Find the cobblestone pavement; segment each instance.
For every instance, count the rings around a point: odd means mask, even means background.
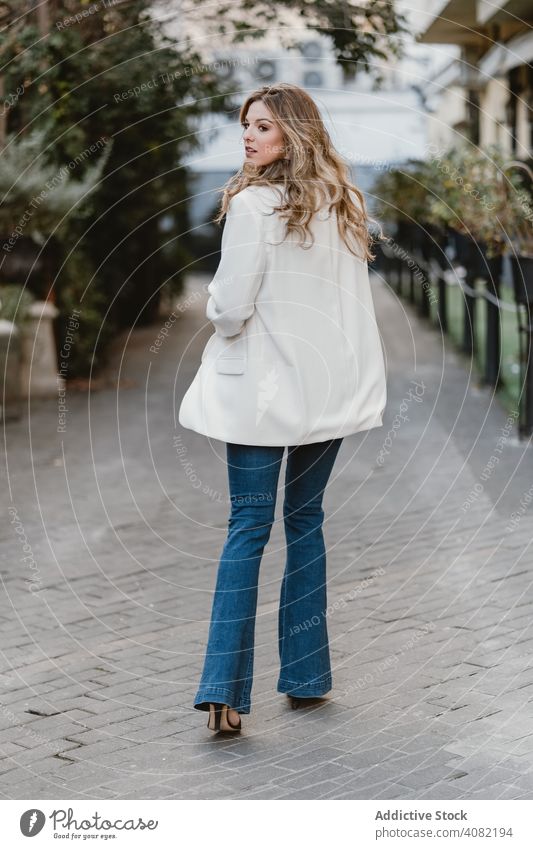
[[[387,356],[389,395],[385,426],[344,439],[325,498],[325,537],[328,548],[328,620],[335,689],[316,704],[293,712],[277,691],[277,604],[284,561],[282,523],[277,520],[261,565],[252,713],[243,717],[243,733],[228,740],[207,730],[207,715],[191,708],[203,658],[218,557],[224,540],[228,510],[224,445],[179,428],[176,411],[211,331],[204,318],[205,278],[191,279],[179,318],[158,339],[159,324],[117,338],[111,374],[117,381],[91,393],[68,391],[65,433],[59,433],[57,400],[34,401],[22,420],[5,426],[9,484],[3,488],[0,716],[0,793],[5,799],[222,798],[530,799],[533,789],[533,596],[531,584],[532,446],[517,440],[512,421],[487,389],[479,387],[462,358],[375,277],[373,291]]]

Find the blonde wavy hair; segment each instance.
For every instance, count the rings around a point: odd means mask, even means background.
[[[334,148],[316,104],[304,89],[288,83],[278,83],[255,90],[241,106],[239,119],[242,126],[250,106],[256,100],[262,101],[271,112],[283,135],[285,155],[289,158],[277,159],[267,165],[259,166],[250,161],[244,161],[242,168],[224,185],[220,210],[214,221],[219,224],[227,211],[231,198],[248,186],[279,186],[285,191],[280,193],[280,205],[274,208],[286,222],[286,233],[295,232],[301,237],[301,245],[308,234],[314,242],[309,226],[312,216],[325,204],[329,204],[329,211],[335,210],[340,234],[350,252],[364,260],[374,259],[371,249],[373,238],[367,225],[372,220],[368,215],[363,194],[350,180],[348,166]],[[354,246],[362,250],[363,257],[355,251],[349,241],[352,237]],[[355,194],[359,207],[354,201],[350,193]]]

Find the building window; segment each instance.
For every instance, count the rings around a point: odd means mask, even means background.
[[[256,72],[256,76],[262,81],[274,81],[276,74],[276,65],[274,61],[268,60],[262,60],[258,62]]]
[[[307,60],[314,61],[319,60],[322,56],[322,48],[321,44],[317,41],[309,41],[299,45],[300,52]]]
[[[303,79],[303,83],[304,87],[316,88],[323,86],[323,79],[322,74],[316,71],[310,71],[304,73]]]

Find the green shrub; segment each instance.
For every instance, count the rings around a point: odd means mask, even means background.
[[[7,284],[0,286],[0,319],[11,321],[21,328],[25,326],[28,320],[28,309],[34,299],[30,292],[23,286],[19,284]]]

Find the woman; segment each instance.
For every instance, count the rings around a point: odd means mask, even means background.
[[[283,510],[287,549],[278,620],[280,668],[277,690],[290,696],[293,708],[304,698],[321,696],[333,687],[326,622],[326,557],[322,529],[323,520],[322,497],[344,435],[381,426],[386,400],[385,369],[368,277],[371,238],[363,195],[349,180],[347,168],[333,147],[314,100],[300,87],[282,83],[261,88],[248,97],[240,112],[247,161],[226,186],[218,221],[226,214],[219,266],[208,288],[206,315],[216,328],[203,351],[200,367],[179,408],[180,425],[226,443],[231,508],[227,535],[219,565],[203,673],[193,707],[210,712],[208,726],[211,730],[240,731],[242,715],[250,712],[259,565],[273,525],[279,473],[285,446],[287,457]]]

